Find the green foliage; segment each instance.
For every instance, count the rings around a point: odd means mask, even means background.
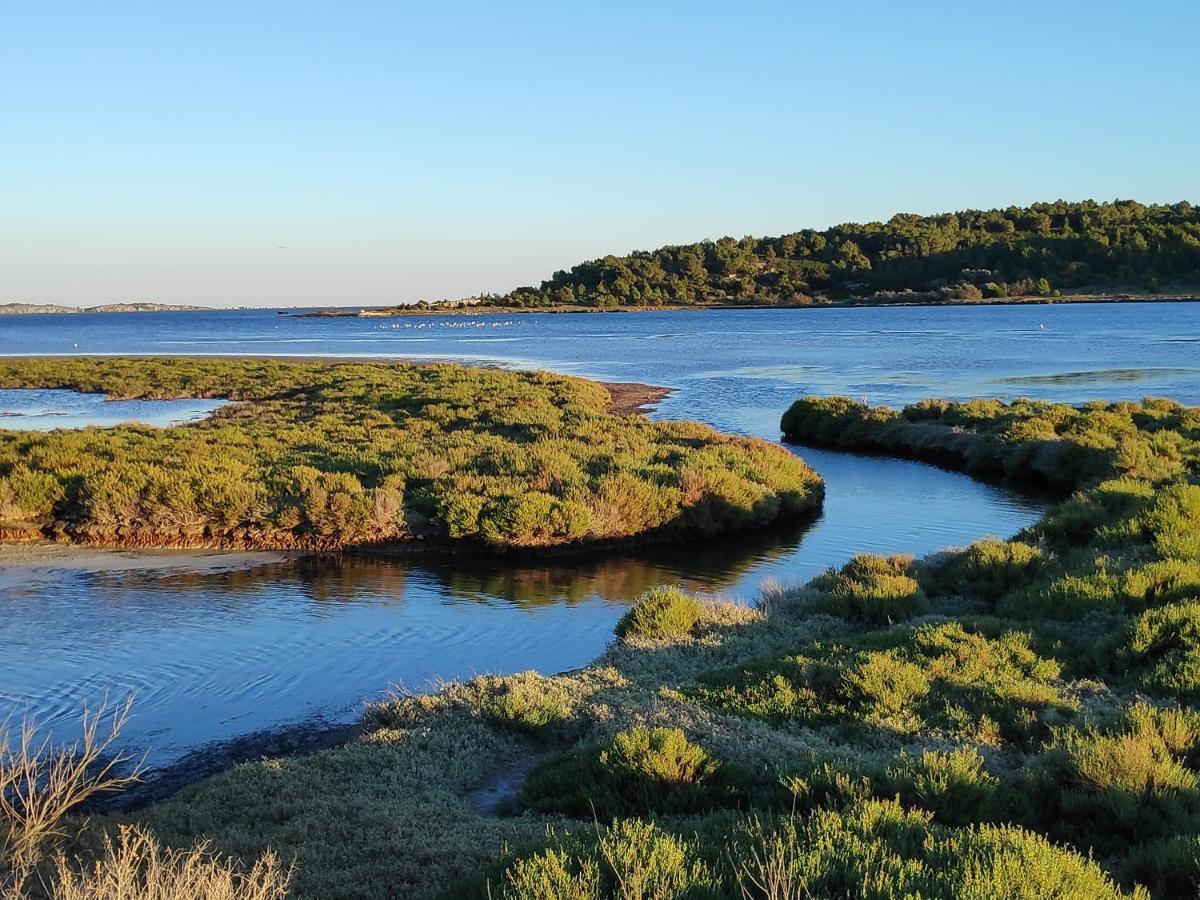
[[[640,596],[632,608],[621,617],[616,627],[616,634],[623,640],[637,639],[658,640],[677,639],[689,635],[699,621],[703,612],[703,606],[696,598],[676,588],[670,587],[657,587]]]
[[[738,898],[855,897],[889,900],[919,896],[941,900],[1003,900],[1051,897],[1110,900],[1126,896],[1093,861],[1016,827],[947,828],[931,822],[927,813],[904,810],[896,801],[870,800],[845,810],[819,809],[806,816],[761,816],[699,823],[691,837],[673,837],[655,823],[623,822],[598,834],[558,837],[548,848],[510,862],[502,878],[508,900],[539,900],[544,897],[595,898]],[[539,892],[549,871],[573,886],[582,883],[581,872],[603,873],[569,893]],[[706,866],[704,859],[720,861]]]
[[[1163,556],[1200,561],[1200,486],[1192,484],[1174,484],[1162,491],[1156,498],[1154,504],[1140,522],[1146,536]]]
[[[1146,206],[1132,201],[1066,203],[1061,201],[1022,208],[970,210],[925,217],[898,213],[885,223],[844,224],[822,231],[806,230],[773,238],[731,238],[602,257],[556,273],[537,287],[522,287],[506,295],[471,298],[477,304],[535,308],[577,304],[603,309],[619,306],[721,304],[799,306],[850,295],[874,303],[972,301],[984,297],[1049,297],[1079,287],[1106,284],[1157,284],[1161,281],[1193,281],[1200,266],[1200,210],[1188,203]]]
[[[527,808],[543,812],[558,812],[578,817],[610,819],[625,815],[695,813],[733,802],[733,791],[722,768],[704,749],[689,741],[681,729],[636,727],[616,734],[607,745],[587,747],[557,756],[533,769],[522,791],[522,802]]]
[[[62,387],[138,398],[227,397],[236,402],[202,422],[166,429],[132,426],[39,432],[0,431],[0,527],[81,540],[157,545],[222,544],[233,546],[335,548],[349,545],[424,539],[468,540],[494,548],[535,547],[642,538],[675,539],[761,526],[782,517],[816,510],[822,497],[819,478],[796,457],[764,441],[727,437],[694,422],[660,422],[609,413],[609,395],[601,385],[567,377],[440,365],[325,364],[236,359],[82,359],[16,359],[0,362],[0,385],[7,387]]]
[[[503,678],[485,678],[475,680],[481,691],[478,704],[481,714],[491,721],[502,726],[529,733],[540,733],[569,720],[572,710],[571,699],[567,691],[555,681],[531,671]]]
[[[593,836],[568,842],[569,849],[553,846],[531,856],[516,858],[501,875],[500,900],[600,900],[611,897],[627,900],[673,900],[677,898],[708,896],[716,881],[706,864],[698,858],[694,846],[653,823],[632,819],[617,822]]]
[[[718,709],[779,724],[792,720],[814,723],[856,723],[904,736],[936,727],[982,743],[1027,745],[1048,734],[1048,726],[1071,715],[1076,705],[1057,688],[1060,665],[1033,652],[1029,633],[1008,629],[991,620],[895,628],[835,643],[812,642],[794,653],[770,656],[740,668],[703,674],[693,694],[697,699]]]
[[[1148,610],[1129,623],[1109,650],[1112,659],[1111,666],[1115,671],[1132,673],[1143,690],[1192,703],[1200,701],[1200,602],[1189,602]]]
[[[1018,541],[1007,541],[984,539],[949,557],[926,577],[926,589],[937,594],[967,595],[985,600],[992,604],[1008,593],[1021,588],[1037,574],[1043,562],[1043,553],[1038,547]]]
[[[828,594],[821,603],[822,608],[835,615],[860,622],[879,625],[892,623],[920,614],[926,607],[924,593],[912,575],[912,557],[906,556],[881,557],[873,555],[859,554],[839,570],[830,570],[811,582],[810,587]]]
[[[1054,743],[1035,764],[1032,781],[1020,789],[1024,808],[1021,816],[1053,837],[1089,848],[1105,856],[1128,854],[1135,845],[1195,834],[1200,827],[1200,783],[1196,770],[1200,747],[1200,717],[1193,710],[1163,709],[1139,703],[1117,721],[1102,727],[1066,728],[1056,734]]]
[[[950,825],[963,825],[984,820],[1001,782],[987,771],[982,755],[975,748],[959,748],[948,752],[925,750],[918,759],[903,754],[895,765],[887,771],[884,781],[906,805],[916,806],[932,813],[936,821]]]

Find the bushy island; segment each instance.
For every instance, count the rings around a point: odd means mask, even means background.
[[[326,364],[247,359],[57,358],[0,360],[0,388],[65,388],[125,398],[228,398],[234,402],[203,421],[165,429],[137,425],[38,432],[0,431],[0,538],[34,537],[120,546],[202,546],[286,549],[402,548],[414,545],[501,550],[584,547],[627,541],[677,540],[754,527],[819,509],[821,480],[796,456],[766,441],[726,436],[695,422],[660,422],[612,412],[605,387],[577,378],[446,365]]]
[[[400,696],[369,709],[362,738],[338,749],[237,767],[131,816],[124,839],[150,834],[182,851],[200,841],[259,870],[294,859],[289,888],[298,897],[545,898],[1048,898],[1195,897],[1200,885],[1200,513],[1200,410],[1163,400],[1074,406],[1024,401],[926,402],[897,412],[836,398],[799,400],[783,421],[789,439],[920,456],[973,471],[1052,483],[1064,496],[1024,533],[928,558],[858,556],[800,588],[767,590],[754,608],[708,601],[665,587],[650,591],[621,621],[616,642],[593,665],[571,674],[484,677],[425,696]],[[473,792],[503,773],[527,773],[508,810],[483,807]]]
[[[1200,208],[1188,202],[1145,205],[1131,200],[1067,202],[1062,200],[1023,207],[959,211],[927,216],[898,213],[886,222],[848,223],[821,230],[807,229],[776,237],[729,237],[593,259],[555,273],[539,285],[460,300],[384,310],[363,310],[362,315],[440,311],[449,309],[570,310],[706,306],[789,307],[851,302],[868,304],[1002,301],[1021,298],[1051,300],[1061,295],[1099,299],[1113,293],[1143,297],[1200,297]]]

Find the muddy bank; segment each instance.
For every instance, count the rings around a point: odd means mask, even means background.
[[[598,382],[609,391],[611,399],[609,411],[616,414],[644,414],[650,411],[661,401],[674,392],[674,388],[663,387],[636,383],[620,383]]]
[[[42,573],[70,571],[85,573],[140,571],[218,572],[244,569],[268,563],[280,563],[296,559],[304,554],[289,552],[261,551],[181,551],[109,549],[96,548],[38,540],[29,542],[0,545],[0,588],[16,586]]]

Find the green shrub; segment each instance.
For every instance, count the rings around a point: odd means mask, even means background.
[[[960,748],[947,752],[925,750],[919,759],[904,755],[886,772],[884,781],[905,804],[919,807],[932,813],[936,821],[949,825],[963,825],[984,820],[988,815],[1000,781],[986,770],[983,756],[974,748]]]
[[[624,900],[667,900],[678,897],[731,898],[867,897],[882,900],[916,897],[983,900],[1051,897],[1114,900],[1127,897],[1093,860],[1015,827],[948,828],[931,823],[928,813],[904,809],[894,801],[869,800],[846,810],[818,809],[804,816],[770,816],[697,822],[694,836],[677,838],[650,822],[623,822],[597,834],[554,838],[550,847],[510,863],[502,879],[506,886],[520,883],[525,891],[501,894],[509,900],[552,898],[620,898]],[[546,872],[560,877],[572,892],[537,891],[549,883]],[[600,873],[579,890],[581,872]]]
[[[1052,832],[1103,854],[1127,852],[1130,843],[1194,832],[1200,825],[1200,781],[1194,768],[1200,743],[1200,715],[1189,710],[1162,710],[1143,704],[1132,707],[1122,720],[1104,728],[1067,729],[1057,736],[1056,748],[1048,754],[1044,795],[1038,799],[1042,817]]]
[[[1013,630],[992,619],[913,627],[902,626],[836,643],[811,642],[798,653],[775,654],[733,669],[720,670],[703,675],[690,694],[699,701],[724,711],[780,724],[790,721],[880,726],[906,735],[931,727],[948,730],[972,740],[992,744],[1008,742],[1029,746],[1048,735],[1049,726],[1072,715],[1076,704],[1064,696],[1057,685],[1060,664],[1035,653],[1029,633]]]
[[[0,526],[6,523],[17,524],[47,521],[53,517],[55,506],[66,497],[65,488],[53,474],[32,471],[25,465],[18,463],[6,475],[0,476]]]
[[[1112,669],[1133,673],[1140,687],[1152,693],[1169,695],[1191,703],[1200,699],[1200,602],[1173,604],[1146,611],[1125,627],[1112,650]]]
[[[699,600],[677,588],[657,587],[639,597],[632,608],[621,617],[616,627],[616,633],[621,640],[638,639],[661,640],[682,638],[690,634],[702,616],[703,606]]]
[[[871,798],[876,792],[871,773],[857,762],[851,760],[823,757],[813,753],[808,759],[786,765],[779,774],[780,783],[792,808],[797,811],[811,810],[817,807],[842,808],[863,802]]]
[[[918,583],[911,575],[912,558],[907,556],[883,557],[865,554],[856,556],[839,570],[831,570],[811,582],[809,586],[827,595],[821,603],[821,608],[835,615],[870,624],[890,624],[918,614],[925,609],[925,597]]]
[[[483,716],[494,723],[517,730],[532,733],[539,733],[565,722],[570,718],[572,707],[570,696],[560,683],[532,671],[501,678],[490,677],[476,680],[481,689],[479,708]]]
[[[1163,556],[1192,560],[1200,560],[1200,486],[1191,484],[1175,484],[1164,489],[1157,497],[1153,506],[1143,518],[1141,523],[1147,537]]]
[[[1023,542],[985,539],[941,561],[925,579],[928,588],[939,594],[953,594],[978,598],[993,604],[1003,596],[1024,586],[1037,575],[1043,564],[1043,553],[1039,548]]]
[[[669,833],[654,823],[632,819],[618,822],[588,838],[569,841],[570,850],[553,846],[533,855],[515,860],[502,874],[499,898],[503,900],[602,900],[609,897],[624,900],[668,900],[689,896],[709,896],[718,883],[706,864],[698,858],[694,844]]]
[[[541,812],[557,812],[580,817],[610,819],[653,812],[664,814],[693,813],[734,802],[734,793],[723,769],[704,749],[690,742],[679,728],[635,728],[618,733],[607,745],[589,747],[563,754],[539,765],[530,773],[522,792],[523,806]]]
[[[1173,898],[1193,898],[1200,895],[1200,836],[1192,834],[1138,844],[1133,847],[1123,868],[1129,879],[1148,888],[1152,897]]]
[[[503,871],[498,891],[495,895],[500,900],[599,900],[603,897],[599,862],[591,857],[579,858],[558,847],[551,847],[539,853],[517,859]],[[488,895],[493,895],[489,888]]]

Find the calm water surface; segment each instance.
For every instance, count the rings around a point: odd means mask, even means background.
[[[199,399],[161,400],[110,400],[104,395],[56,389],[0,389],[0,430],[49,430],[93,425],[110,426],[133,422],[165,427],[203,419],[228,401]]]
[[[405,562],[306,560],[217,574],[181,571],[0,571],[0,713],[33,711],[67,737],[81,700],[135,693],[137,716],[127,736],[159,764],[197,745],[307,718],[342,721],[394,683],[424,688],[433,679],[529,668],[553,671],[584,664],[609,642],[616,618],[639,591],[663,582],[750,599],[766,578],[798,583],[860,551],[925,553],[992,534],[1008,536],[1038,516],[1038,502],[922,464],[796,448],[826,478],[827,502],[818,522],[761,535],[634,555],[540,566],[459,561]],[[1200,304],[1115,305],[824,310],[374,319],[297,319],[264,312],[33,316],[0,320],[0,354],[98,353],[318,355],[435,358],[548,369],[606,379],[649,382],[677,388],[654,415],[697,418],[724,430],[776,439],[780,413],[804,393],[841,393],[895,405],[928,396],[1034,396],[1066,401],[1163,395],[1200,403]]]

